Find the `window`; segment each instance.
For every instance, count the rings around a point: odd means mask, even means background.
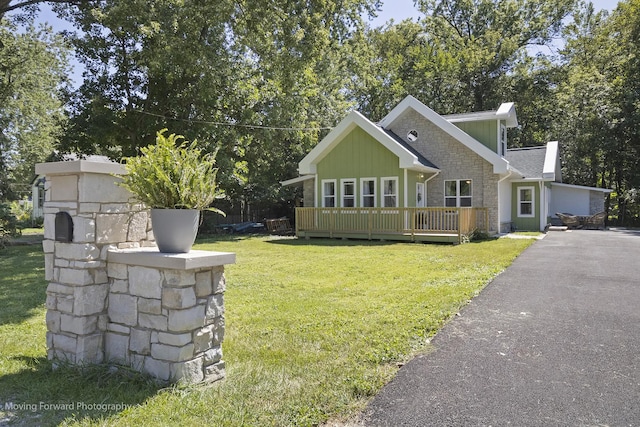
[[[336,207],[336,180],[322,180],[322,207]]]
[[[500,146],[500,155],[504,158],[506,154],[507,142],[507,129],[505,125],[501,123],[500,128],[500,142],[499,140]]]
[[[472,206],[472,180],[447,180],[444,182],[445,186],[445,207],[468,207]]]
[[[376,207],[375,199],[376,201],[376,180],[373,178],[362,178],[361,181],[361,207]]]
[[[381,178],[382,190],[383,194],[382,205],[384,207],[398,207],[397,187],[398,188],[398,177],[388,177],[386,178]]]
[[[342,197],[342,207],[355,207],[355,179],[341,179]]]
[[[535,217],[534,200],[535,189],[532,185],[531,187],[518,187],[518,217]]]

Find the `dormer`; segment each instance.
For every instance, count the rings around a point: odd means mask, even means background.
[[[488,148],[503,157],[505,156],[507,148],[507,129],[517,127],[518,125],[514,102],[502,103],[497,110],[469,113],[447,115],[442,116],[447,120],[480,142]]]

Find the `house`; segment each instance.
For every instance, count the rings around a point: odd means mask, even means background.
[[[519,126],[514,103],[504,103],[497,110],[453,115],[440,115],[413,97],[409,95],[376,124],[357,112],[349,113],[299,164],[299,177],[284,181],[281,185],[303,185],[304,207],[296,209],[296,227],[298,236],[360,237],[405,240],[458,242],[477,229],[496,234],[516,230],[544,230],[556,211],[587,215],[604,210],[604,198],[609,190],[563,184],[560,168],[559,145],[557,141],[548,142],[544,147],[507,149],[507,130]]]

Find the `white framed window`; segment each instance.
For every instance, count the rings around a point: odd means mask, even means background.
[[[500,137],[499,141],[500,151],[500,155],[505,158],[507,147],[507,129],[505,125],[504,124],[500,124]]]
[[[356,207],[356,179],[341,179],[341,207]]]
[[[445,207],[468,207],[472,206],[472,180],[468,179],[464,179],[460,180],[444,180]]]
[[[517,199],[518,207],[518,217],[535,217],[535,187],[531,186],[525,187],[518,187],[518,195]]]
[[[321,185],[322,183],[322,207],[336,207],[336,180],[334,179],[332,180],[322,180]]]
[[[382,207],[398,207],[398,177],[381,177],[382,199]]]
[[[361,207],[376,207],[376,178],[361,178]]]

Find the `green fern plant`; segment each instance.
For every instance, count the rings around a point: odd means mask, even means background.
[[[165,137],[167,129],[163,129],[157,132],[156,144],[139,149],[142,155],[133,157],[127,157],[123,159],[124,164],[127,174],[123,176],[120,185],[133,193],[135,201],[143,203],[149,208],[166,209],[186,209],[209,210],[225,215],[222,211],[210,206],[218,195],[216,180],[218,168],[215,167],[215,159],[217,152],[204,154],[197,146],[197,140],[188,143],[182,135],[171,134]]]

